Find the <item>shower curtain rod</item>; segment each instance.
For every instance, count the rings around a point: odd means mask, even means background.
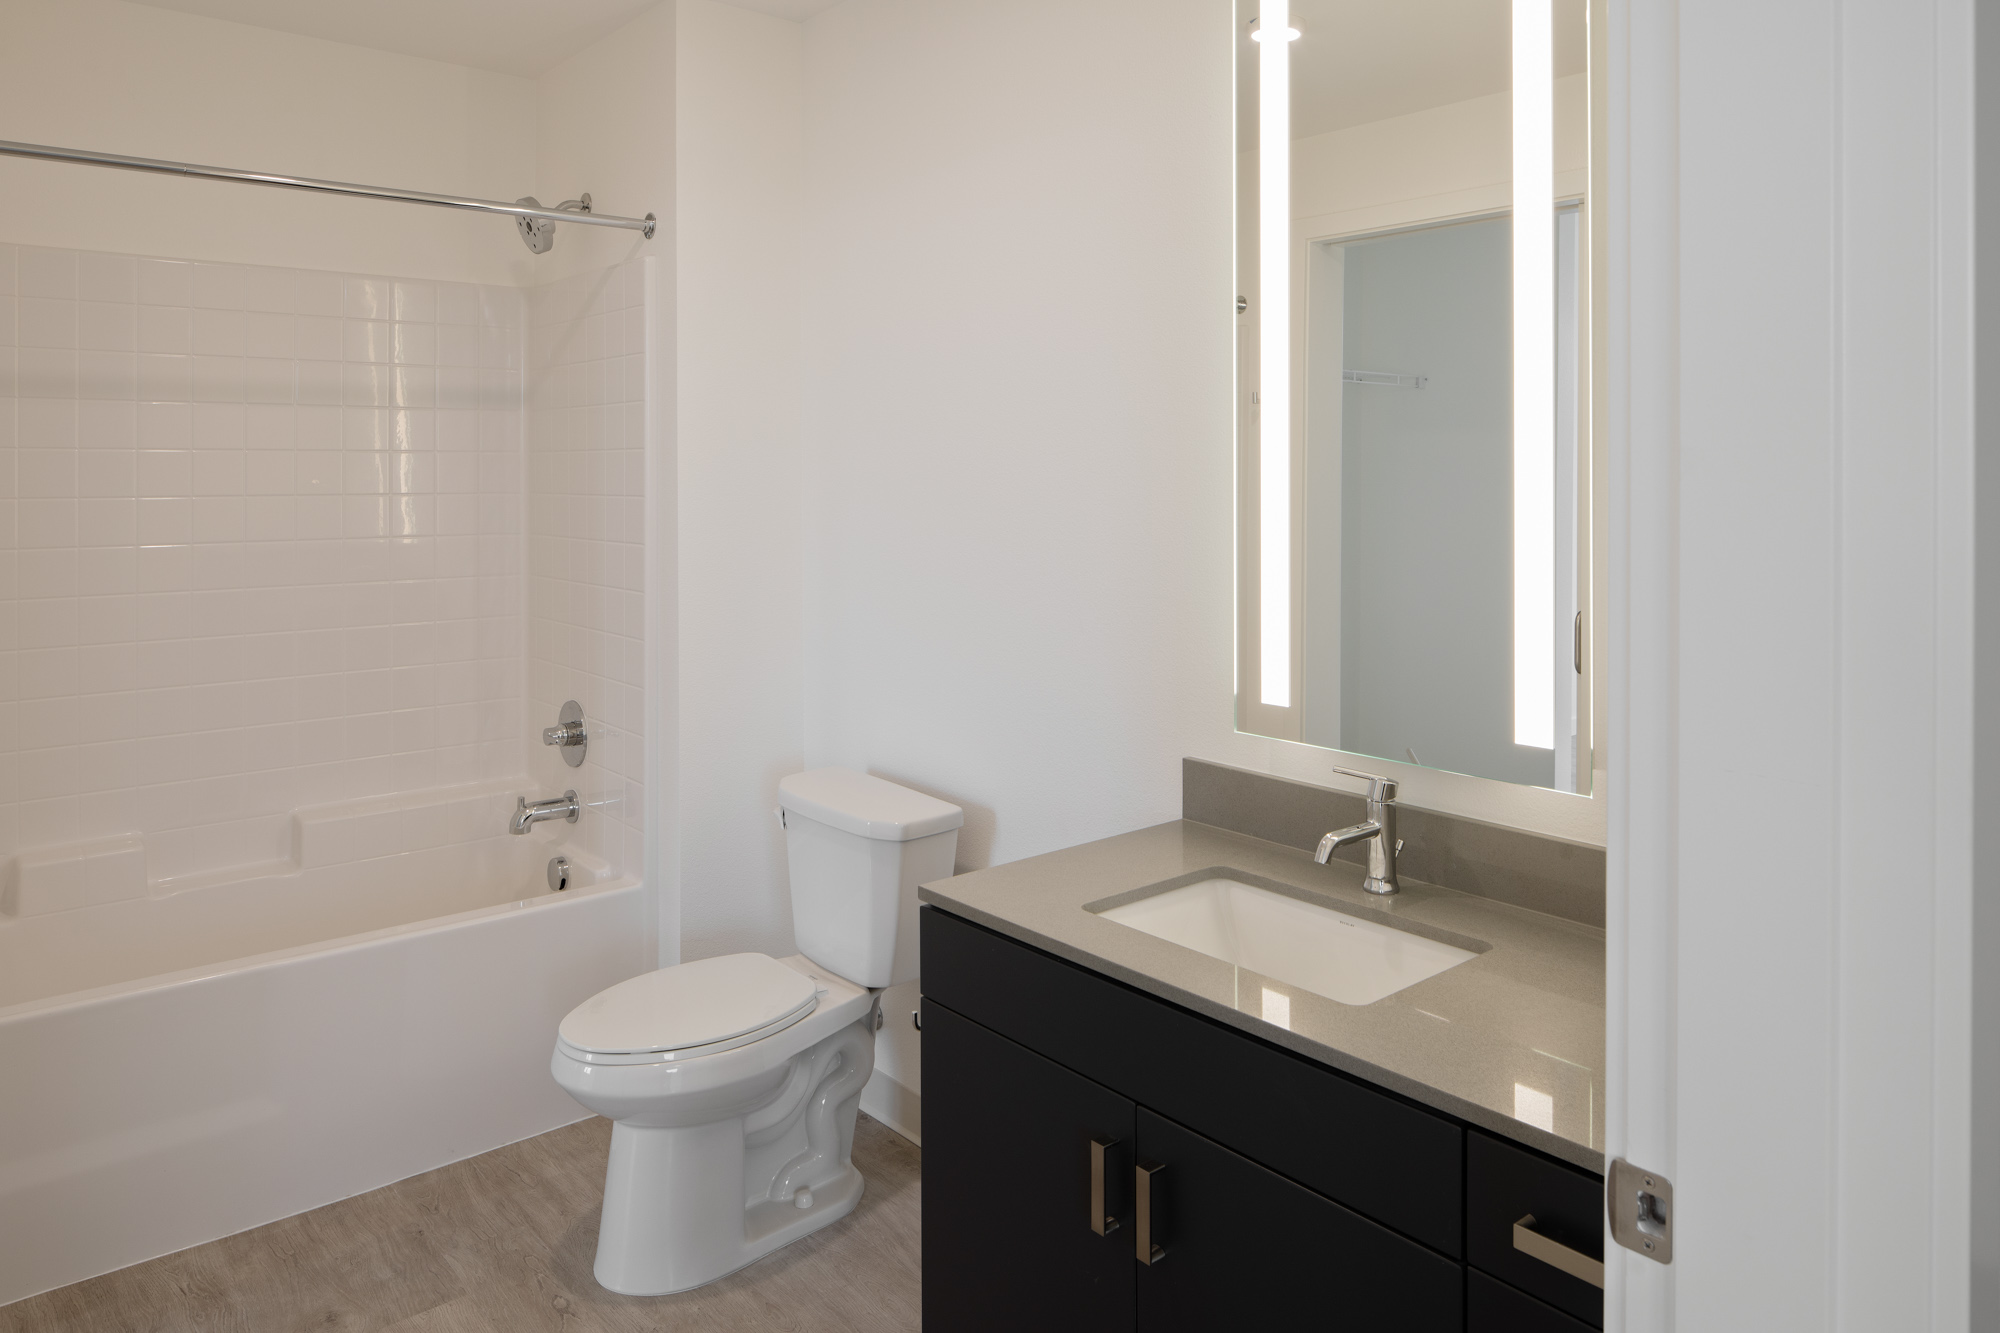
[[[589,194],[549,209],[531,197],[512,203],[249,171],[0,140],[0,155],[243,183],[331,194],[405,202],[513,217],[531,250],[544,253],[553,242],[553,223],[567,222],[640,231],[648,240],[654,236],[657,218],[649,212],[643,219],[591,213]]]

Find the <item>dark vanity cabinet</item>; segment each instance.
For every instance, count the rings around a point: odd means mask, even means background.
[[[929,906],[923,909],[925,1071],[923,1221],[925,1327],[947,1333],[1136,1329],[1147,1333],[1256,1328],[1563,1333],[1602,1325],[1598,1288],[1515,1247],[1514,1225],[1530,1217],[1536,1234],[1580,1252],[1567,1262],[1598,1256],[1601,1180]]]
[[[942,1129],[945,1152],[933,1155],[928,1132],[924,1167],[925,1325],[931,1329],[1026,1330],[1053,1327],[1112,1329],[1133,1327],[1134,1294],[1129,1224],[1136,1108],[1132,1102],[943,1007],[926,1002],[924,1032],[928,1081],[935,1090],[925,1116]],[[1114,1229],[1106,1236],[1089,1226],[1094,1141],[1112,1146],[1097,1164],[1098,1191]]]

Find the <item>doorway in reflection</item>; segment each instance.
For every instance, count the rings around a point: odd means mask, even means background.
[[[1511,227],[1506,214],[1311,244],[1306,275],[1301,738],[1308,743],[1519,783],[1576,790],[1577,655],[1573,641],[1577,617],[1577,211],[1567,206],[1557,214],[1555,474],[1546,531],[1516,533],[1512,454]],[[1552,747],[1517,744],[1515,564],[1523,541],[1553,544],[1553,612],[1543,630],[1555,645],[1546,688],[1556,723]]]

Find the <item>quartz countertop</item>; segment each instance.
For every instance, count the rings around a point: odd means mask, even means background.
[[[1400,894],[1386,900],[1361,891],[1362,869],[1338,862],[1319,867],[1304,851],[1188,821],[1177,821],[921,886],[922,901],[1488,1130],[1595,1172],[1604,1172],[1605,932],[1600,929],[1404,877]],[[1241,871],[1286,887],[1296,896],[1378,919],[1396,919],[1491,946],[1457,966],[1370,1004],[1348,1006],[1099,917],[1086,906],[1207,868]],[[1289,1027],[1264,1020],[1266,989],[1289,997]]]

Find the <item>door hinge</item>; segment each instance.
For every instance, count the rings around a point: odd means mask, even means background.
[[[1613,1239],[1619,1244],[1660,1263],[1671,1264],[1672,1254],[1673,1185],[1661,1174],[1644,1171],[1619,1158],[1611,1160],[1606,1185],[1607,1206]]]

